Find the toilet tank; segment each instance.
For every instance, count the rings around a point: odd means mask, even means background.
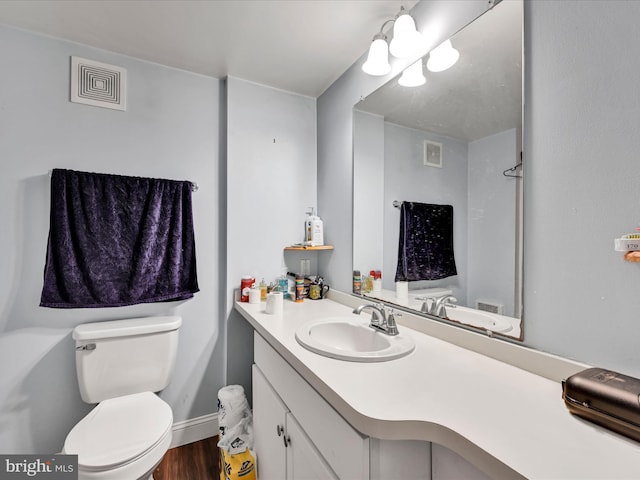
[[[165,388],[169,383],[175,362],[178,343],[178,330],[182,322],[180,316],[158,316],[82,324],[76,327],[73,332],[76,348],[76,367],[79,386],[82,399],[88,403],[97,403],[107,399],[146,391],[157,392]]]

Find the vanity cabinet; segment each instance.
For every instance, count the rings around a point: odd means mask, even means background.
[[[254,443],[256,452],[260,452],[257,459],[258,477],[263,480],[292,480],[297,479],[320,480],[339,480],[324,460],[284,403],[273,389],[257,366],[253,365],[252,373],[253,378]]]
[[[253,389],[254,438],[259,479],[264,480],[292,480],[312,478],[325,479],[339,478],[356,480],[369,478],[369,439],[355,430],[261,337],[256,332],[254,344]]]
[[[254,345],[254,364],[252,368],[254,444],[259,480],[339,479],[358,480],[387,480],[391,478],[405,478],[415,480],[431,480],[431,443],[422,441],[390,441],[366,437],[357,431],[345,420],[259,335],[255,332]]]

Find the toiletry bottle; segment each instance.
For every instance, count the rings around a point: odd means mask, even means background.
[[[366,286],[365,288],[366,292],[364,293],[371,293],[374,289],[375,270],[372,270],[369,272],[369,276],[366,277]]]
[[[304,300],[304,278],[302,275],[298,274],[297,276],[296,274],[295,285],[295,302],[298,303],[302,303]]]
[[[376,292],[381,292],[382,288],[382,274],[380,270],[376,270],[374,273],[373,287],[373,291]]]
[[[312,211],[307,211],[306,214],[307,216],[304,224],[305,230],[303,245],[311,245],[312,231],[312,226],[310,220],[311,214],[312,216]]]
[[[267,298],[267,285],[264,279],[263,277],[259,285],[260,291],[260,298],[262,302],[266,302]]]
[[[280,289],[283,293],[283,298],[288,300],[289,296],[289,286],[287,277],[283,275],[279,279],[279,287]]]
[[[315,246],[319,246],[324,245],[323,232],[323,223],[319,216],[315,215],[315,208],[310,207],[310,212],[307,212],[307,218],[305,223],[306,241],[307,245]]]
[[[353,293],[358,295],[361,294],[361,280],[362,282],[361,274],[359,270],[354,270],[353,275]]]
[[[241,277],[241,302],[249,302],[249,290],[255,283],[255,278],[249,275],[246,275]]]
[[[312,214],[311,221],[312,227],[311,236],[312,246],[320,246],[324,245],[323,222],[319,216],[314,213]]]

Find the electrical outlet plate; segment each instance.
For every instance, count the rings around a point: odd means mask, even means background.
[[[302,275],[310,275],[310,260],[308,259],[302,259],[300,262],[300,271]]]

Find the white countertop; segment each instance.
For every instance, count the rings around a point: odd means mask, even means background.
[[[351,315],[351,307],[326,299],[299,303],[285,301],[284,314],[275,316],[264,313],[264,304],[236,303],[235,309],[356,429],[368,436],[384,439],[410,439],[432,441],[455,451],[495,478],[523,477],[533,479],[640,479],[640,444],[571,415],[561,399],[561,383],[403,326],[399,327],[401,335],[411,336],[416,344],[415,350],[405,357],[387,362],[361,363],[332,359],[308,351],[295,341],[295,330],[304,323],[334,316]],[[352,316],[368,324],[369,315]],[[535,360],[536,352],[528,351],[527,361]]]

